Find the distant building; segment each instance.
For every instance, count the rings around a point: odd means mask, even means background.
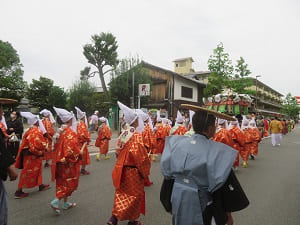
[[[149,109],[154,108],[159,109],[163,108],[167,110],[171,116],[175,116],[176,112],[182,103],[191,104],[202,105],[203,93],[203,89],[206,87],[203,83],[197,80],[189,78],[184,75],[156,66],[146,62],[142,60],[142,67],[147,70],[151,78],[152,82],[151,93],[150,98],[151,100],[149,104],[145,106]],[[181,67],[181,72],[188,71]],[[179,61],[174,62],[179,64]],[[188,67],[190,68],[187,62]]]

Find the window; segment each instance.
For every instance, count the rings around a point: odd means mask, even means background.
[[[178,63],[176,63],[176,67],[179,67]]]
[[[187,98],[191,98],[192,100],[193,96],[193,89],[188,87],[182,86],[181,87],[181,97]]]

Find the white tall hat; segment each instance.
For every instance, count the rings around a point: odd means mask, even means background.
[[[73,112],[72,111],[70,112],[64,109],[60,108],[53,107],[55,111],[62,121],[64,123],[65,123],[72,119],[72,123],[71,128],[74,132],[77,132],[77,125],[75,117]]]
[[[189,110],[189,122],[192,126],[192,119],[195,113],[193,110]]]
[[[128,107],[122,103],[118,101],[117,103],[118,103],[119,108],[123,111],[124,115],[125,122],[129,124],[130,125],[138,118],[138,114],[132,109]]]
[[[239,123],[237,119],[234,117],[232,117],[236,119],[235,121],[230,121],[230,128],[232,128],[234,126],[238,127],[239,128],[240,128]]]
[[[108,120],[108,119],[104,117],[100,117],[99,119],[103,124],[104,122],[108,125],[109,125]]]
[[[136,112],[138,116],[138,120],[139,124],[137,128],[135,129],[140,133],[142,133],[144,130],[144,122],[148,119],[148,115],[145,113],[140,109],[135,109],[135,113]]]
[[[242,125],[241,129],[243,130],[247,128],[248,128],[249,122],[249,121],[245,115],[243,115]]]
[[[226,129],[228,130],[228,124],[227,120],[218,118],[217,122],[218,120],[218,125],[223,125],[224,124]]]
[[[37,123],[38,121],[39,125],[39,128],[42,132],[43,134],[47,133],[47,132],[43,124],[38,115],[35,115],[30,112],[20,112],[21,116],[26,118],[29,125],[33,125]]]
[[[50,122],[53,124],[56,122],[53,116],[52,112],[46,109],[42,109],[44,110],[40,111],[40,115],[41,114],[44,116],[49,116]]]
[[[183,123],[183,119],[184,119],[182,115],[178,109],[177,114],[176,122],[179,123]]]
[[[83,117],[85,120],[86,125],[88,125],[86,114],[86,112],[81,111],[81,109],[75,106],[75,108],[77,113],[77,117],[80,121]]]

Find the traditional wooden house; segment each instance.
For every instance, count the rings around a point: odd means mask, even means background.
[[[147,70],[151,78],[152,82],[151,93],[150,97],[151,99],[150,103],[145,106],[149,109],[153,108],[160,109],[166,109],[170,117],[176,115],[176,111],[180,108],[180,104],[184,103],[189,104],[203,105],[202,98],[203,100],[203,89],[207,86],[200,81],[190,78],[182,74],[177,73],[151,64],[144,61],[142,61],[142,67]]]

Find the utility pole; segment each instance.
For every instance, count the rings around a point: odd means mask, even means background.
[[[132,79],[132,108],[135,108],[134,99],[134,86],[135,80],[134,82],[135,78],[135,75],[133,70]]]

